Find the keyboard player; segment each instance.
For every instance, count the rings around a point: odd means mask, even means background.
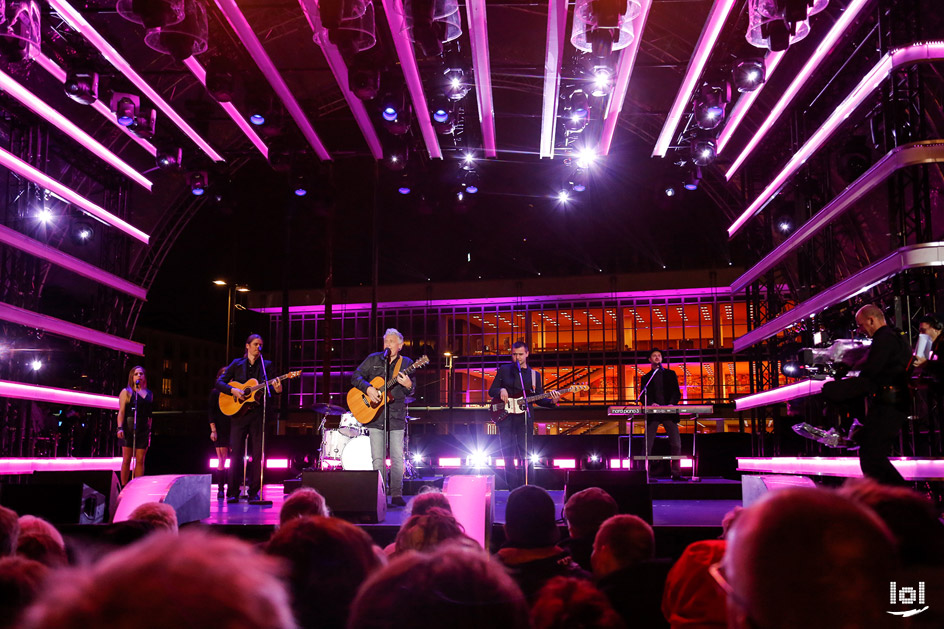
[[[677,375],[674,371],[663,366],[663,353],[659,348],[653,348],[648,357],[651,367],[650,371],[643,375],[640,382],[640,400],[646,406],[676,405],[682,400]],[[677,413],[666,413],[664,414],[647,414],[645,424],[647,454],[651,457],[658,427],[661,423],[669,437],[670,455],[676,457],[681,456],[681,444]],[[671,461],[671,477],[674,482],[687,480],[681,476],[680,459],[674,457]]]

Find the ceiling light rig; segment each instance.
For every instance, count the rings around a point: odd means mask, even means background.
[[[742,93],[753,92],[766,82],[766,77],[765,62],[763,58],[746,58],[737,62],[732,69],[732,81],[738,92]]]
[[[784,51],[807,36],[810,31],[809,17],[823,11],[828,5],[829,0],[748,0],[748,27],[745,38],[751,45],[761,48],[767,48],[775,52]]]
[[[706,83],[697,91],[694,101],[694,119],[696,126],[704,130],[714,130],[724,122],[727,104],[731,101],[731,86],[726,80],[716,83]]]

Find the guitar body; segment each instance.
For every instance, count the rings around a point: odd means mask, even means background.
[[[358,422],[362,424],[368,424],[376,418],[378,412],[389,399],[389,394],[383,391],[385,381],[383,377],[376,377],[371,380],[370,385],[379,391],[382,397],[379,403],[373,404],[364,392],[357,388],[351,388],[347,395],[347,400],[348,408]]]
[[[551,392],[546,393],[538,394],[526,397],[510,398],[504,403],[499,399],[494,399],[489,406],[489,410],[491,414],[491,421],[497,424],[503,421],[510,415],[525,414],[525,398],[529,403],[551,397]],[[575,385],[556,391],[562,395],[573,392],[585,391],[590,388],[586,385]]]
[[[233,416],[245,411],[258,402],[259,395],[265,390],[263,389],[251,390],[259,384],[256,379],[250,379],[246,383],[242,383],[235,381],[228,383],[230,387],[241,389],[246,396],[245,400],[242,402],[237,401],[232,395],[228,394],[220,393],[219,398],[219,404],[220,410],[224,415]]]

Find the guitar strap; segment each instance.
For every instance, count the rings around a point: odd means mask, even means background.
[[[536,394],[536,373],[532,368],[531,372],[532,388],[532,394]]]

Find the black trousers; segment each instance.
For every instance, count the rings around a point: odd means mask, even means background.
[[[498,429],[502,454],[504,461],[506,483],[510,491],[524,484],[524,465],[530,465],[530,459],[525,449],[526,443],[530,446],[533,442],[533,424],[527,421],[527,415],[523,413],[508,415],[505,419],[498,423]],[[521,465],[514,465],[516,457]]]
[[[903,486],[908,484],[889,460],[889,453],[898,438],[902,424],[907,419],[907,414],[893,405],[876,403],[870,401],[863,428],[855,435],[855,440],[860,444],[859,453],[861,469],[864,475],[884,484]]]
[[[245,437],[249,436],[252,460],[247,465],[246,472],[248,479],[248,490],[250,497],[259,493],[261,489],[260,465],[262,458],[262,439],[263,417],[261,410],[233,418],[231,423],[230,438],[230,481],[227,491],[228,497],[239,497],[239,488],[243,480],[243,461],[245,454]]]
[[[661,414],[647,414],[646,419],[646,448],[647,454],[651,456],[659,424],[663,425],[668,436],[669,440],[670,456],[679,456],[681,453],[681,445],[680,432],[678,426],[678,414],[669,415]],[[681,463],[679,459],[671,459],[671,473],[674,475],[679,475],[681,470]],[[652,466],[650,461],[650,470],[651,472]]]

